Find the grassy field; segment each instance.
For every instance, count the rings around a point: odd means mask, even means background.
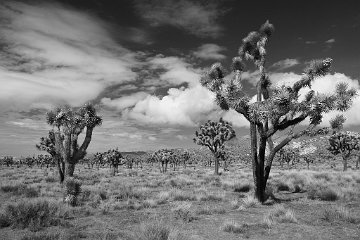
[[[64,190],[57,180],[56,169],[2,168],[0,172],[1,183],[0,190],[0,239],[42,239],[114,239],[139,240],[192,239],[196,240],[223,239],[360,239],[360,171],[351,170],[347,172],[331,170],[280,170],[275,167],[271,175],[269,190],[275,196],[262,205],[258,204],[252,197],[252,174],[249,167],[234,167],[218,176],[213,175],[213,168],[181,169],[162,174],[154,167],[146,166],[142,169],[123,169],[114,177],[110,176],[109,169],[91,170],[77,165],[76,176],[82,183],[82,192],[79,198],[79,206],[73,207],[64,202]]]

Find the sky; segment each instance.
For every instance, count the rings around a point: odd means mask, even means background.
[[[39,153],[34,146],[50,129],[45,120],[46,112],[57,106],[67,104],[77,107],[89,102],[94,103],[103,119],[103,126],[95,128],[88,152],[104,151],[118,147],[120,151],[151,150],[163,148],[181,148],[195,147],[192,138],[199,125],[210,119],[215,121],[221,117],[233,123],[238,137],[247,135],[249,131],[247,121],[234,111],[224,112],[214,103],[214,95],[198,83],[201,76],[213,63],[220,62],[228,67],[235,56],[243,38],[251,31],[257,30],[267,19],[275,26],[275,33],[268,42],[266,68],[274,84],[289,84],[299,79],[309,60],[330,57],[334,60],[330,74],[313,82],[313,90],[320,92],[332,92],[338,82],[345,82],[359,90],[360,68],[360,20],[359,3],[355,1],[342,2],[338,1],[251,1],[221,0],[217,1],[171,0],[80,0],[34,1],[0,0],[0,155],[26,156]],[[360,96],[346,114],[346,129],[360,132]],[[243,77],[245,89],[252,95],[258,72],[249,63]],[[325,115],[324,124],[335,114]]]

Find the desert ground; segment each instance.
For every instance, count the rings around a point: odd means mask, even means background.
[[[23,240],[36,239],[122,239],[127,240],[144,239],[192,239],[196,240],[243,239],[360,239],[360,171],[356,170],[341,171],[341,164],[335,169],[326,164],[312,164],[309,170],[300,164],[289,169],[274,165],[268,185],[270,197],[262,206],[253,197],[253,185],[251,165],[232,165],[228,171],[221,171],[221,176],[214,175],[212,167],[196,166],[181,167],[174,171],[170,169],[167,173],[160,173],[157,165],[144,164],[143,168],[128,169],[121,167],[116,175],[112,176],[110,168],[90,169],[84,165],[78,164],[75,176],[81,183],[81,192],[78,198],[77,206],[73,207],[64,201],[64,186],[58,183],[56,168],[2,167],[0,173],[1,182],[0,191],[0,239],[19,239]]]

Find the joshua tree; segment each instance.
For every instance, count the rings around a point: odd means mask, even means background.
[[[288,147],[285,147],[278,151],[279,157],[279,161],[281,165],[282,166],[285,161],[287,164],[288,169],[290,169],[290,164],[291,162],[293,166],[294,165],[299,161],[299,150],[297,149],[292,148]]]
[[[169,163],[173,160],[174,156],[174,152],[172,150],[166,149],[163,149],[159,150],[154,153],[153,154],[151,158],[155,161],[159,163],[160,172],[163,173],[164,173],[167,171],[167,167]]]
[[[355,151],[360,150],[360,138],[359,134],[356,134],[352,132],[334,132],[329,138],[329,145],[328,150],[334,155],[336,155],[341,154],[343,161],[343,171],[347,171],[347,166],[348,160],[351,156],[351,154]]]
[[[97,116],[95,108],[91,104],[87,104],[78,109],[71,108],[66,106],[61,108],[57,108],[53,111],[47,112],[47,123],[53,127],[55,151],[55,155],[59,158],[61,157],[61,163],[59,169],[62,168],[62,175],[72,177],[74,172],[75,166],[79,160],[85,157],[87,149],[91,141],[93,130],[94,128],[102,123],[101,117]],[[86,127],[86,135],[80,147],[78,144],[78,137],[82,132]],[[61,183],[64,179],[64,176],[61,180]]]
[[[115,176],[116,173],[118,173],[118,166],[121,165],[121,161],[123,158],[122,154],[117,150],[119,149],[111,149],[104,153],[103,152],[103,157],[105,161],[107,161],[112,169],[112,176]]]
[[[306,69],[300,80],[289,86],[276,86],[271,88],[270,79],[265,67],[266,55],[266,45],[269,38],[274,32],[274,26],[267,21],[258,31],[251,32],[242,41],[237,57],[233,57],[232,68],[233,74],[228,76],[220,63],[215,63],[201,80],[201,84],[216,94],[216,102],[224,110],[233,109],[244,116],[250,122],[250,129],[252,160],[252,164],[256,198],[261,202],[266,201],[265,189],[275,154],[293,139],[298,138],[306,134],[313,134],[323,132],[314,128],[322,122],[323,114],[333,110],[345,111],[350,107],[353,99],[356,95],[356,89],[348,89],[347,84],[338,84],[335,93],[326,95],[311,90],[302,97],[299,92],[302,88],[310,88],[314,79],[326,75],[329,71],[333,59],[318,60],[312,61]],[[244,93],[241,81],[241,75],[245,68],[244,64],[246,60],[253,62],[258,69],[259,79],[256,85],[256,102],[251,102],[251,97]],[[275,147],[271,137],[277,132],[286,129],[290,130],[286,136]],[[295,130],[295,126],[306,119],[310,120],[306,127],[299,130]],[[269,146],[269,156],[265,157],[266,146]]]
[[[208,122],[200,126],[200,132],[196,131],[195,134],[197,136],[193,139],[196,144],[208,147],[208,148],[212,153],[214,157],[215,163],[215,174],[218,175],[219,173],[219,159],[223,156],[224,148],[224,143],[229,140],[235,137],[235,132],[232,128],[231,123],[227,122],[220,118],[219,122],[214,122],[209,120]]]

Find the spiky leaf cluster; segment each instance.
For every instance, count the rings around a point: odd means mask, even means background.
[[[194,142],[199,145],[206,146],[215,154],[219,154],[223,150],[225,142],[235,137],[235,132],[232,127],[231,123],[227,122],[220,118],[219,122],[215,122],[210,120],[204,124],[200,126],[200,132],[196,131],[195,134]]]
[[[337,155],[340,154],[345,158],[349,157],[351,153],[355,150],[360,150],[360,136],[358,133],[350,132],[346,131],[348,132],[337,132],[333,134],[329,137],[329,147],[327,148],[333,155]]]
[[[101,125],[102,121],[101,117],[96,114],[96,110],[92,104],[85,104],[84,106],[78,109],[75,109],[68,106],[59,107],[54,110],[47,113],[47,123],[50,125],[55,127],[59,129],[62,128],[65,133],[74,134],[78,135],[82,132],[85,127],[89,128],[93,128],[96,126]]]
[[[56,156],[55,139],[55,135],[54,130],[50,130],[47,137],[41,137],[40,139],[40,143],[38,144],[36,144],[36,148],[41,151],[45,151],[49,153],[52,156]]]

